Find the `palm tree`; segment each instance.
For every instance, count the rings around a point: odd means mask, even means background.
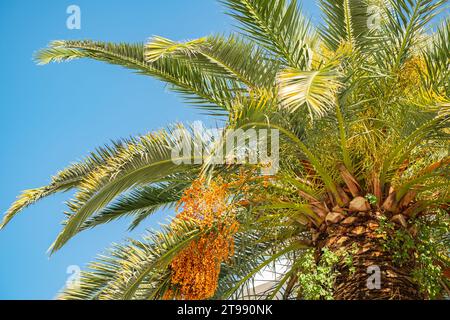
[[[132,217],[131,229],[142,223],[147,217],[162,207],[175,208],[178,215],[158,231],[150,231],[139,240],[131,239],[102,255],[82,273],[79,286],[65,288],[58,298],[67,299],[218,299],[251,297],[256,273],[284,264],[283,272],[259,298],[340,299],[409,299],[442,298],[449,292],[449,221],[448,217],[449,175],[448,134],[450,98],[450,26],[448,16],[436,28],[430,25],[446,6],[446,0],[319,0],[324,22],[316,27],[301,12],[296,0],[221,0],[240,27],[239,34],[216,35],[185,42],[156,37],[144,44],[109,43],[89,41],[55,41],[35,55],[39,64],[89,58],[121,66],[165,82],[188,103],[223,121],[227,129],[279,130],[279,171],[269,176],[260,173],[265,164],[196,162],[190,153],[175,164],[172,154],[182,143],[175,133],[183,129],[188,140],[194,136],[193,128],[177,124],[166,129],[101,147],[83,160],[57,173],[47,186],[25,191],[6,213],[1,228],[27,206],[55,193],[75,189],[77,194],[68,203],[67,219],[50,252],[56,252],[80,232],[123,217]],[[222,148],[225,140],[223,135],[213,141],[215,150]]]

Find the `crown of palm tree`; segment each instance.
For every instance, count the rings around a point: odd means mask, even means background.
[[[35,55],[40,64],[88,58],[122,66],[163,81],[190,104],[212,116],[224,119],[228,129],[271,128],[280,130],[280,171],[269,179],[247,179],[244,184],[251,190],[243,193],[242,186],[231,188],[233,202],[242,204],[234,212],[241,225],[234,238],[234,252],[230,262],[222,262],[215,298],[243,297],[255,274],[281,259],[291,261],[284,274],[267,293],[267,298],[272,298],[282,291],[289,297],[298,278],[301,257],[317,246],[314,233],[324,225],[331,211],[348,207],[353,198],[366,196],[375,210],[407,217],[434,217],[448,208],[448,130],[450,110],[450,26],[448,17],[433,30],[430,21],[445,7],[445,0],[319,0],[324,23],[316,27],[301,12],[296,0],[221,0],[240,27],[239,34],[215,35],[185,42],[177,42],[156,36],[144,44],[110,43],[90,41],[55,41]],[[188,139],[193,129],[179,124],[166,129],[99,148],[83,160],[57,173],[48,186],[24,191],[4,216],[2,228],[21,210],[54,193],[75,189],[77,194],[68,203],[67,219],[51,248],[52,252],[60,249],[79,232],[127,216],[132,217],[132,229],[158,209],[175,207],[194,180],[199,178],[232,180],[243,171],[254,173],[255,165],[174,164],[171,151],[180,144],[173,131],[184,127]],[[211,230],[202,228],[194,221],[176,218],[158,232],[151,231],[139,241],[131,239],[124,244],[115,246],[83,272],[79,288],[65,288],[60,297],[66,299],[161,299],[171,288],[171,263],[178,254]],[[448,254],[442,254],[439,263],[448,266]]]

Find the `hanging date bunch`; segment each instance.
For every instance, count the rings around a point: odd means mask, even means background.
[[[185,192],[178,206],[178,219],[194,221],[198,224],[201,230],[206,232],[198,240],[194,241],[177,255],[171,263],[172,278],[171,279],[172,289],[167,293],[165,298],[172,299],[199,300],[211,298],[216,291],[221,263],[228,260],[234,253],[234,236],[239,227],[233,207],[229,200],[230,196],[229,191],[230,185],[220,179],[206,184],[204,180],[198,179]]]

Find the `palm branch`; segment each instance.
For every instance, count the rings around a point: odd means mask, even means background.
[[[158,231],[151,231],[141,240],[130,239],[124,245],[116,245],[90,265],[82,274],[79,286],[63,289],[60,299],[156,299],[185,297],[178,261],[194,264],[204,258],[191,249],[211,250],[222,239],[228,239],[225,257],[212,261],[213,270],[220,271],[212,282],[191,284],[194,288],[206,286],[204,298],[392,299],[440,298],[448,292],[448,250],[449,148],[449,31],[448,16],[436,29],[430,28],[433,20],[445,6],[445,1],[417,0],[320,0],[324,23],[316,27],[304,16],[296,0],[221,0],[238,25],[239,34],[217,35],[180,42],[156,36],[144,44],[118,44],[90,41],[55,41],[35,55],[40,64],[88,58],[120,66],[165,82],[191,104],[225,119],[225,129],[244,130],[279,130],[279,171],[268,178],[259,174],[260,164],[215,163],[212,158],[197,160],[193,154],[174,162],[172,151],[182,147],[173,134],[176,129],[186,129],[186,139],[193,139],[192,127],[179,125],[100,148],[78,163],[73,164],[53,177],[49,185],[24,192],[6,213],[2,228],[21,210],[54,193],[75,189],[62,230],[52,247],[52,252],[60,249],[79,232],[121,218],[133,218],[130,229],[145,222],[146,217],[161,208],[174,208],[178,215]],[[227,189],[227,214],[206,225],[201,219],[187,219],[183,213],[190,201],[201,201],[218,183]],[[264,292],[256,292],[255,279],[260,272],[274,271],[280,263],[287,267]],[[384,287],[378,291],[366,288],[367,267],[380,265]],[[369,8],[374,5],[379,9],[380,24],[374,29],[369,28]],[[226,147],[226,134],[215,138],[212,151]],[[239,145],[231,151],[251,152],[252,147]],[[207,188],[192,195],[200,181]],[[206,277],[207,266],[198,273]],[[226,229],[227,222],[238,230]]]

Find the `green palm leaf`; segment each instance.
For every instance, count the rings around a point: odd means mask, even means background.
[[[319,283],[327,278],[326,297],[426,298],[441,297],[448,282],[442,275],[448,267],[447,250],[448,230],[449,94],[449,21],[447,17],[434,33],[429,24],[445,5],[445,0],[320,0],[324,20],[318,31],[302,13],[295,0],[222,0],[230,15],[238,21],[241,35],[215,35],[179,43],[159,36],[144,44],[111,43],[88,41],[57,41],[35,55],[40,64],[86,58],[121,66],[165,82],[189,102],[213,115],[227,116],[218,134],[199,140],[195,128],[179,125],[103,147],[55,175],[47,186],[25,191],[8,211],[0,227],[4,226],[22,209],[54,193],[75,189],[76,193],[68,203],[67,219],[51,250],[57,251],[81,231],[125,217],[132,217],[131,230],[157,210],[175,207],[193,181],[220,180],[229,193],[230,213],[239,225],[234,241],[235,249],[232,259],[222,263],[214,299],[252,298],[257,273],[285,261],[287,269],[257,297],[264,299],[302,297],[300,266],[306,248],[313,248],[315,255],[310,276]],[[124,245],[117,245],[82,272],[80,286],[64,288],[61,299],[161,299],[169,289],[173,290],[171,262],[189,244],[218,226],[206,231],[196,223],[175,218],[169,224],[139,240],[128,240]],[[355,278],[340,254],[341,250],[357,256],[356,263],[367,259],[366,247],[380,254],[380,239],[374,236],[384,220],[413,243],[415,248],[409,248],[407,269],[393,260],[403,249],[382,252],[377,258],[403,281],[408,290],[384,276],[389,285],[380,293],[364,291],[366,270],[357,265]],[[277,171],[265,176],[264,165],[245,159],[240,163],[228,161],[240,155],[260,155],[268,145],[277,145],[276,155]],[[248,142],[247,130],[257,134],[277,130],[279,134],[268,141]],[[379,26],[369,27],[372,4],[379,7]],[[321,258],[339,261],[325,277]],[[229,129],[242,134],[237,145],[228,146]],[[434,224],[429,234],[413,229],[420,225],[427,228]],[[370,208],[354,208],[355,202],[367,201]],[[213,156],[226,150],[226,156],[219,164]],[[347,217],[357,218],[357,224],[346,225]],[[335,257],[324,255],[324,247]],[[350,248],[351,242],[357,245],[354,253]],[[201,155],[191,150],[207,151]]]
[[[154,77],[169,84],[173,90],[180,93],[190,102],[201,107],[217,109],[222,112],[231,108],[230,102],[236,93],[240,91],[238,84],[231,82],[227,79],[202,70],[186,60],[171,58],[160,59],[153,63],[147,62],[144,58],[144,44],[119,44],[89,41],[55,41],[51,43],[49,48],[39,51],[36,55],[36,60],[41,64],[46,64],[52,62],[57,62],[68,61],[81,58],[88,58],[106,62],[112,64],[119,65],[136,71],[137,73]]]
[[[99,167],[106,164],[108,160],[117,155],[125,146],[133,141],[133,139],[128,140],[122,140],[114,143],[110,146],[105,146],[98,149],[83,160],[77,163],[75,163],[64,169],[51,178],[51,183],[48,185],[40,188],[27,190],[23,192],[10,208],[7,212],[0,226],[0,229],[5,227],[14,216],[25,208],[35,203],[44,198],[59,192],[63,192],[78,187],[86,176]]]
[[[191,222],[174,220],[170,225],[163,226],[161,231],[151,232],[144,236],[143,241],[130,240],[124,245],[115,245],[104,255],[99,256],[97,261],[91,264],[88,271],[82,272],[79,285],[66,287],[58,297],[63,300],[94,299],[161,299],[165,291],[159,288],[167,279],[166,267],[176,253],[180,251],[201,234],[197,226]]]
[[[177,182],[159,183],[155,186],[151,185],[137,188],[128,193],[121,196],[113,203],[89,219],[83,224],[82,229],[92,228],[102,224],[108,223],[114,220],[130,216],[134,218],[130,226],[131,231],[149,216],[159,209],[174,208],[181,196],[184,189],[189,185],[189,181],[184,182]]]
[[[337,50],[340,45],[344,43],[348,43],[355,47],[360,47],[363,41],[366,41],[365,35],[368,35],[369,29],[369,1],[357,0],[321,0],[319,1],[324,17],[325,24],[321,29],[321,35],[328,46],[334,50]]]
[[[175,137],[175,129],[163,130],[140,138],[138,142],[130,145],[117,156],[111,159],[107,165],[92,173],[84,180],[73,200],[68,203],[71,212],[65,226],[52,246],[52,252],[59,249],[72,237],[81,230],[82,224],[95,213],[102,209],[118,196],[131,188],[157,182],[172,174],[185,172],[196,165],[180,165],[177,160],[194,163],[194,155],[187,155],[177,158],[173,156],[173,150],[177,150],[184,141],[193,141],[192,137],[187,129],[178,125],[179,133],[183,136]]]
[[[203,70],[216,74],[225,75],[236,81],[240,81],[244,85],[252,89],[263,88],[272,90],[279,64],[268,56],[266,52],[251,42],[242,40],[242,38],[234,35],[228,37],[214,36],[181,43],[160,37],[156,37],[146,44],[145,57],[150,61],[155,61],[164,56],[175,56],[178,58],[183,58],[197,64]]]

